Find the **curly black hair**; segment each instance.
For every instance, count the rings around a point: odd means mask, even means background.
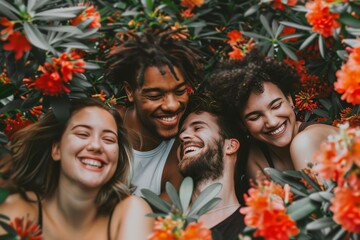
[[[296,87],[299,82],[300,78],[296,70],[288,64],[266,56],[261,53],[258,49],[254,49],[241,60],[230,60],[221,62],[216,65],[208,78],[208,89],[216,93],[218,100],[222,101],[227,106],[229,111],[234,112],[238,116],[243,108],[252,92],[262,93],[264,91],[263,84],[265,82],[270,82],[279,87],[285,96],[292,96]]]
[[[178,79],[174,70],[174,66],[178,68],[184,77],[185,81],[196,87],[196,82],[200,81],[202,74],[204,59],[201,52],[184,39],[173,38],[182,29],[175,31],[170,31],[166,29],[148,28],[140,33],[129,32],[131,38],[111,51],[108,56],[104,76],[105,80],[116,84],[121,87],[126,81],[133,90],[144,84],[144,71],[150,66],[156,66],[162,74],[166,74],[162,67],[168,66],[175,78]]]

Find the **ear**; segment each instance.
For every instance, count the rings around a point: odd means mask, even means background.
[[[59,142],[55,142],[57,143],[53,143],[52,146],[51,155],[54,161],[59,161],[61,159],[61,155],[60,146]]]
[[[225,142],[225,152],[228,156],[229,155],[236,153],[239,149],[240,147],[240,143],[239,140],[238,140],[234,138],[229,138],[231,139],[226,139]]]
[[[134,100],[133,95],[133,91],[131,87],[128,82],[124,82],[124,87],[127,97],[130,103],[131,101],[131,104]]]

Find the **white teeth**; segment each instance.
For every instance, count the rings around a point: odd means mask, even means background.
[[[280,127],[273,131],[269,132],[270,135],[275,135],[283,131],[285,127],[285,124],[282,124]]]
[[[102,167],[102,163],[99,161],[94,160],[90,159],[84,159],[80,161],[82,162],[82,163],[89,166],[92,166],[100,168]]]
[[[174,117],[161,117],[161,120],[168,121],[168,122],[172,121],[176,119],[176,116],[172,116]]]
[[[184,149],[184,153],[186,154],[190,152],[196,151],[200,148],[196,147],[188,147]]]

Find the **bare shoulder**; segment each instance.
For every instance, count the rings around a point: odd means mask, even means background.
[[[268,164],[263,153],[261,151],[259,147],[255,144],[251,144],[249,151],[249,155],[247,161],[247,174],[249,178],[256,179],[259,174],[262,175],[264,174],[263,169],[269,166],[268,165]]]
[[[152,211],[149,205],[145,200],[140,197],[131,195],[132,196],[129,196],[123,200],[115,207],[114,212],[114,216],[125,217],[126,219],[126,215],[131,214],[137,214],[144,215],[148,213],[151,213]]]
[[[323,141],[327,139],[329,135],[333,135],[339,133],[339,128],[338,128],[334,126],[323,124],[314,124],[310,126],[309,126],[301,132],[295,136],[295,137],[292,142],[292,148],[302,146],[310,146],[315,144],[315,146],[319,146]]]
[[[33,202],[27,201],[19,194],[12,194],[6,198],[4,202],[0,204],[0,213],[5,215],[9,217],[10,219],[14,219],[16,217],[26,217],[32,220],[37,221],[38,217],[37,215],[38,209],[36,201],[36,197],[35,194],[31,193],[27,193],[28,196],[30,200],[35,201]]]

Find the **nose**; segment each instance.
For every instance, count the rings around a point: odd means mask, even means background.
[[[101,139],[99,137],[93,136],[95,137],[90,138],[88,143],[87,145],[87,149],[88,151],[97,152],[101,152],[102,150],[102,146]]]
[[[180,102],[174,94],[169,94],[165,96],[164,95],[164,99],[162,105],[162,109],[165,111],[170,112],[174,112],[178,111],[181,105]]]
[[[265,117],[265,126],[268,128],[274,127],[278,125],[278,120],[273,115],[269,113],[270,114],[266,114]]]
[[[189,129],[185,129],[187,130],[182,131],[179,135],[180,142],[183,143],[187,140],[192,138],[192,135],[190,130]]]

